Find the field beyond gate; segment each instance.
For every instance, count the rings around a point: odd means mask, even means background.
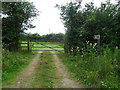
[[[64,44],[60,42],[47,42],[41,41],[43,42],[39,41],[21,41],[20,46],[21,46],[21,50],[26,50],[30,51],[28,50],[35,51],[55,51],[64,52],[64,47],[63,49],[64,45]]]

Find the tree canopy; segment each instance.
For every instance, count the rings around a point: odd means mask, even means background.
[[[89,51],[86,52],[90,52],[89,49],[86,49],[89,46],[94,47],[97,41],[94,39],[94,35],[98,35],[98,33],[101,37],[101,47],[104,46],[108,45],[109,47],[113,48],[117,46],[120,47],[119,45],[120,43],[120,31],[119,33],[120,27],[120,20],[119,22],[120,14],[120,4],[113,4],[109,1],[108,1],[104,3],[101,3],[100,7],[95,7],[94,2],[86,3],[84,9],[81,5],[82,2],[78,2],[74,3],[72,2],[65,4],[67,5],[60,6],[58,5],[59,8],[61,12],[61,18],[63,22],[65,27],[66,27],[65,42],[65,52],[67,53],[76,55],[78,53],[83,53],[85,49],[87,50]],[[95,48],[92,50],[96,51]]]
[[[62,33],[54,34],[54,33],[43,35],[42,36],[37,33],[32,34],[30,33],[22,33],[20,41],[21,40],[25,40],[38,41],[44,41],[48,42],[46,41],[51,42],[63,42],[64,40],[64,34]]]
[[[31,24],[31,23],[34,18],[38,15],[38,11],[33,4],[34,3],[28,2],[2,2],[2,16],[3,14],[2,21],[3,19],[2,26],[2,37],[3,47],[11,51],[12,50],[18,49],[18,45],[21,33],[20,35],[20,33],[24,32],[24,30],[27,30],[28,28],[32,28],[36,27]]]

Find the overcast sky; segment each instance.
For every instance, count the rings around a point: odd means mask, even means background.
[[[37,28],[30,29],[25,32],[35,33],[39,33],[41,35],[52,33],[65,33],[65,29],[64,26],[61,21],[60,16],[60,10],[59,10],[56,8],[53,7],[57,4],[61,5],[59,4],[64,4],[69,2],[71,1],[75,1],[73,0],[27,0],[33,2],[36,7],[40,12],[40,14],[37,18],[37,19],[33,21],[33,25],[37,26],[35,27]],[[95,5],[98,6],[100,5],[100,2],[103,2],[107,0],[83,0],[83,3],[87,3],[91,1],[94,1]]]

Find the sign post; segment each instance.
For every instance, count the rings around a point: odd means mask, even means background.
[[[95,34],[94,39],[97,39],[97,52],[99,56],[100,54],[100,35],[96,35]]]

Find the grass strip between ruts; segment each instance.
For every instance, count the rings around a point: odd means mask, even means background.
[[[44,51],[40,56],[40,60],[36,68],[35,78],[32,85],[33,88],[53,88],[53,84],[56,83],[56,77],[55,79],[56,75],[56,69],[54,64],[53,57],[50,52],[46,51]]]

